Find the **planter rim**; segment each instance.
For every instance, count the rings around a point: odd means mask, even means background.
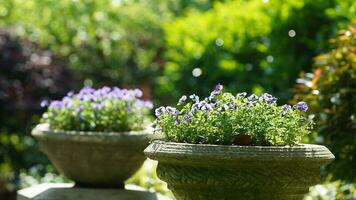
[[[54,130],[50,128],[48,124],[38,124],[32,131],[31,133],[34,137],[39,138],[53,138],[70,140],[87,141],[115,141],[125,139],[155,139],[159,138],[155,133],[154,135],[152,130],[148,128],[144,130],[136,131],[111,132],[100,131],[79,131],[69,130],[71,131],[63,130]]]
[[[215,161],[219,162],[223,161],[242,160],[270,160],[287,161],[296,160],[315,161],[329,163],[336,157],[323,145],[309,144],[302,144],[294,146],[248,146],[226,145],[202,144],[180,143],[163,141],[161,140],[155,140],[143,151],[147,156],[152,159],[165,162],[184,160],[199,161],[209,160],[213,162]]]

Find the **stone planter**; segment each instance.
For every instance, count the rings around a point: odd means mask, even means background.
[[[145,131],[117,133],[95,132],[87,132],[50,130],[46,124],[41,124],[32,130],[32,134],[39,142],[41,150],[46,154],[57,169],[60,172],[68,178],[76,182],[77,185],[87,187],[123,187],[124,181],[134,174],[141,166],[145,159],[143,152],[149,141],[153,138],[153,134],[146,130]]]
[[[281,200],[295,199],[302,200],[309,187],[318,183],[320,178],[320,167],[331,162],[334,158],[333,154],[324,146],[318,145],[305,144],[293,147],[246,146],[218,145],[192,144],[167,142],[156,140],[151,143],[144,151],[148,157],[159,162],[157,170],[158,176],[162,180],[167,182],[170,189],[178,200],[214,200],[227,199],[236,200],[240,199]]]

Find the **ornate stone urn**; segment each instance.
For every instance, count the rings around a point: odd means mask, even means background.
[[[302,200],[309,187],[318,183],[320,178],[320,167],[329,163],[334,159],[333,155],[325,146],[308,144],[290,147],[286,146],[281,147],[275,146],[245,146],[223,145],[195,144],[167,142],[156,140],[151,143],[144,151],[148,157],[159,162],[157,170],[158,177],[168,183],[168,187],[172,190],[177,200],[246,200],[250,199],[267,200]]]
[[[50,130],[46,124],[41,124],[33,129],[32,134],[39,142],[41,150],[46,154],[57,169],[60,172],[70,179],[76,182],[77,185],[87,187],[124,187],[124,181],[134,174],[141,166],[145,159],[143,152],[148,143],[154,136],[150,131],[124,132],[120,133],[67,131]]]

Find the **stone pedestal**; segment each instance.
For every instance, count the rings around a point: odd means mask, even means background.
[[[81,188],[73,187],[73,184],[52,184],[48,183],[34,186],[29,188],[23,189],[17,192],[17,200],[170,200],[170,198],[165,197],[161,195],[144,191],[135,190],[113,189],[107,189],[85,188]]]

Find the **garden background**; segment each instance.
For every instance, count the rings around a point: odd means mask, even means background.
[[[310,117],[317,122],[313,133],[304,142],[325,144],[337,158],[328,168],[323,169],[324,186],[315,187],[308,198],[321,199],[337,198],[344,199],[355,197],[356,163],[355,159],[356,135],[356,25],[356,1],[350,0],[158,0],[0,0],[0,199],[10,199],[17,189],[41,182],[59,182],[67,180],[58,175],[47,159],[38,149],[36,142],[30,135],[30,131],[38,121],[43,110],[40,106],[41,101],[59,98],[71,90],[76,91],[84,85],[96,87],[105,85],[131,88],[138,87],[144,91],[144,98],[153,100],[155,106],[172,105],[181,95],[195,93],[206,96],[216,83],[221,83],[231,92],[247,91],[258,94],[268,92],[278,97],[281,103],[291,102],[303,99],[311,105]],[[129,182],[154,191],[167,192],[164,184],[156,180],[153,163],[147,162],[139,173]]]

